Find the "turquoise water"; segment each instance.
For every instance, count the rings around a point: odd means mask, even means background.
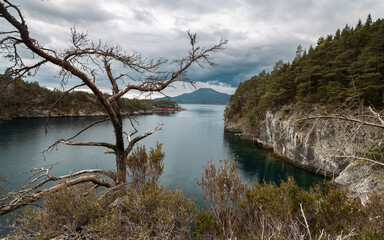
[[[181,188],[187,196],[196,198],[198,204],[203,205],[201,188],[195,183],[201,178],[203,167],[212,158],[216,163],[221,159],[236,158],[239,164],[239,171],[243,179],[250,181],[272,181],[278,183],[282,180],[286,180],[289,176],[293,176],[299,185],[306,188],[325,179],[314,174],[302,170],[282,161],[272,158],[271,152],[256,148],[249,142],[239,141],[236,135],[224,133],[223,114],[225,106],[219,105],[182,105],[188,110],[173,114],[151,115],[140,115],[133,118],[140,124],[138,128],[143,132],[154,129],[157,124],[164,123],[163,130],[156,133],[140,142],[148,147],[156,147],[156,142],[163,143],[163,150],[166,154],[164,162],[164,173],[160,178],[159,183],[171,189]],[[41,152],[58,139],[71,137],[84,128],[101,117],[79,117],[75,118],[59,118],[50,120],[49,131],[45,136],[44,129],[45,119],[14,119],[0,124],[0,174],[9,177],[9,183],[0,183],[8,191],[20,188],[31,175],[22,173],[37,167],[43,167],[51,164],[58,163],[52,170],[52,175],[67,174],[71,171],[93,168],[114,169],[115,163],[112,155],[104,154],[105,148],[89,147],[82,147],[59,145],[58,149],[47,155],[45,161]],[[113,130],[109,123],[105,122],[96,126],[79,137],[77,141],[101,141],[113,143]],[[124,119],[125,126],[129,126],[129,119]],[[128,133],[130,128],[125,129]]]

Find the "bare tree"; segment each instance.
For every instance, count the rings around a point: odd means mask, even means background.
[[[147,59],[138,53],[127,53],[119,46],[110,47],[100,41],[96,43],[89,40],[87,34],[77,32],[74,27],[71,32],[71,46],[65,50],[58,50],[46,48],[33,38],[29,31],[25,20],[19,7],[13,4],[8,0],[0,0],[0,16],[2,20],[10,24],[11,30],[1,32],[0,49],[4,57],[9,59],[13,66],[6,69],[2,77],[10,80],[35,75],[41,66],[50,63],[62,68],[59,74],[64,85],[70,77],[77,77],[82,83],[70,90],[80,86],[87,86],[97,98],[108,116],[105,120],[96,122],[87,127],[71,138],[65,139],[60,139],[46,150],[50,150],[60,144],[83,146],[97,146],[106,148],[107,152],[115,155],[116,171],[112,173],[97,169],[92,171],[79,172],[71,175],[71,178],[87,173],[95,173],[108,176],[113,182],[104,182],[107,180],[97,179],[97,175],[92,175],[93,179],[79,177],[76,183],[90,181],[96,184],[109,187],[125,183],[127,172],[127,157],[137,142],[161,129],[161,125],[156,126],[153,130],[140,135],[135,135],[139,132],[131,120],[131,132],[125,132],[120,110],[119,99],[130,91],[134,90],[146,93],[160,92],[178,81],[193,85],[194,82],[187,77],[186,71],[194,62],[201,66],[205,64],[215,66],[211,54],[224,49],[227,41],[222,39],[212,47],[206,48],[197,46],[197,36],[188,31],[191,48],[186,56],[177,60],[169,61],[165,59],[153,60]],[[110,121],[113,127],[115,138],[114,143],[100,142],[78,142],[73,140],[80,134],[103,121]],[[97,84],[101,74],[107,75],[113,94],[109,96],[104,95]],[[51,177],[45,168],[45,173],[39,176],[37,180],[52,181],[63,180],[69,182],[68,178]],[[30,203],[32,197],[19,196],[12,209],[21,206],[25,203]],[[23,56],[25,49],[37,60],[32,64],[27,64]],[[9,212],[4,204],[0,209],[0,215]],[[113,69],[121,69],[121,65],[124,72],[117,72]],[[40,199],[35,196],[33,200]],[[24,201],[26,197],[30,201]]]

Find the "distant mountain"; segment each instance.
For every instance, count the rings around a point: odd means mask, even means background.
[[[228,101],[230,96],[231,95],[219,92],[218,92],[210,88],[201,88],[191,93],[187,93],[174,97],[170,97],[171,100],[176,102],[180,104],[184,103],[197,104],[227,104]],[[158,99],[154,99],[154,101],[163,100],[167,100],[167,98],[156,98]]]

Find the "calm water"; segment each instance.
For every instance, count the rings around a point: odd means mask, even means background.
[[[300,186],[307,188],[324,179],[323,178],[294,167],[282,161],[276,160],[271,157],[271,152],[256,148],[249,142],[238,141],[235,135],[224,133],[223,117],[224,105],[183,105],[187,110],[176,114],[162,115],[143,115],[134,117],[140,124],[139,129],[143,132],[153,129],[159,123],[164,123],[163,130],[156,133],[140,142],[148,147],[155,147],[156,142],[163,143],[163,150],[166,154],[164,172],[160,179],[160,184],[173,189],[181,188],[187,196],[193,196],[199,204],[203,205],[202,192],[196,183],[201,177],[203,167],[211,158],[217,163],[220,159],[237,158],[239,163],[239,171],[244,180],[274,181],[278,183],[292,175]],[[28,171],[35,167],[41,167],[56,163],[60,163],[52,169],[52,175],[66,174],[70,172],[90,168],[115,169],[115,163],[112,155],[104,155],[105,148],[89,147],[80,147],[60,145],[58,149],[47,155],[45,160],[41,153],[45,149],[57,139],[70,137],[99,118],[95,117],[90,118],[81,117],[77,118],[70,118],[50,119],[48,135],[44,133],[45,119],[16,119],[0,123],[0,174],[9,176],[9,183],[0,185],[8,190],[17,189],[31,176],[23,173]],[[79,137],[77,141],[96,141],[113,142],[113,133],[111,125],[107,122],[98,125]],[[125,119],[125,126],[129,126],[128,119]],[[131,129],[125,129],[128,133]]]

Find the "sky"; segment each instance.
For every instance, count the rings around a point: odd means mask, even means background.
[[[25,18],[32,37],[38,40],[41,45],[55,49],[66,49],[69,45],[71,28],[76,27],[77,31],[87,32],[90,39],[96,42],[100,40],[111,46],[119,45],[128,52],[137,52],[150,59],[165,58],[171,60],[180,58],[186,55],[189,49],[188,30],[197,34],[201,46],[209,47],[223,39],[229,40],[226,49],[213,55],[216,66],[201,68],[195,65],[187,71],[191,80],[199,81],[197,87],[211,87],[220,92],[233,93],[238,85],[263,70],[270,71],[280,58],[285,62],[292,61],[299,43],[306,50],[311,45],[315,46],[319,37],[334,33],[338,28],[342,29],[347,24],[354,27],[360,18],[364,22],[370,12],[373,20],[384,17],[384,0],[378,0],[259,0],[103,0],[14,0],[13,3],[19,6]],[[60,88],[60,80],[57,76],[59,69],[49,65],[42,68],[38,74],[28,81],[38,81],[41,85],[51,88]],[[164,92],[171,97],[186,92],[191,92],[195,89],[178,84]],[[108,91],[107,80],[102,77],[96,81],[103,90]],[[0,28],[9,29],[8,25],[0,18]],[[76,78],[68,81],[67,89],[76,83]],[[4,59],[0,59],[0,71],[7,64]]]

